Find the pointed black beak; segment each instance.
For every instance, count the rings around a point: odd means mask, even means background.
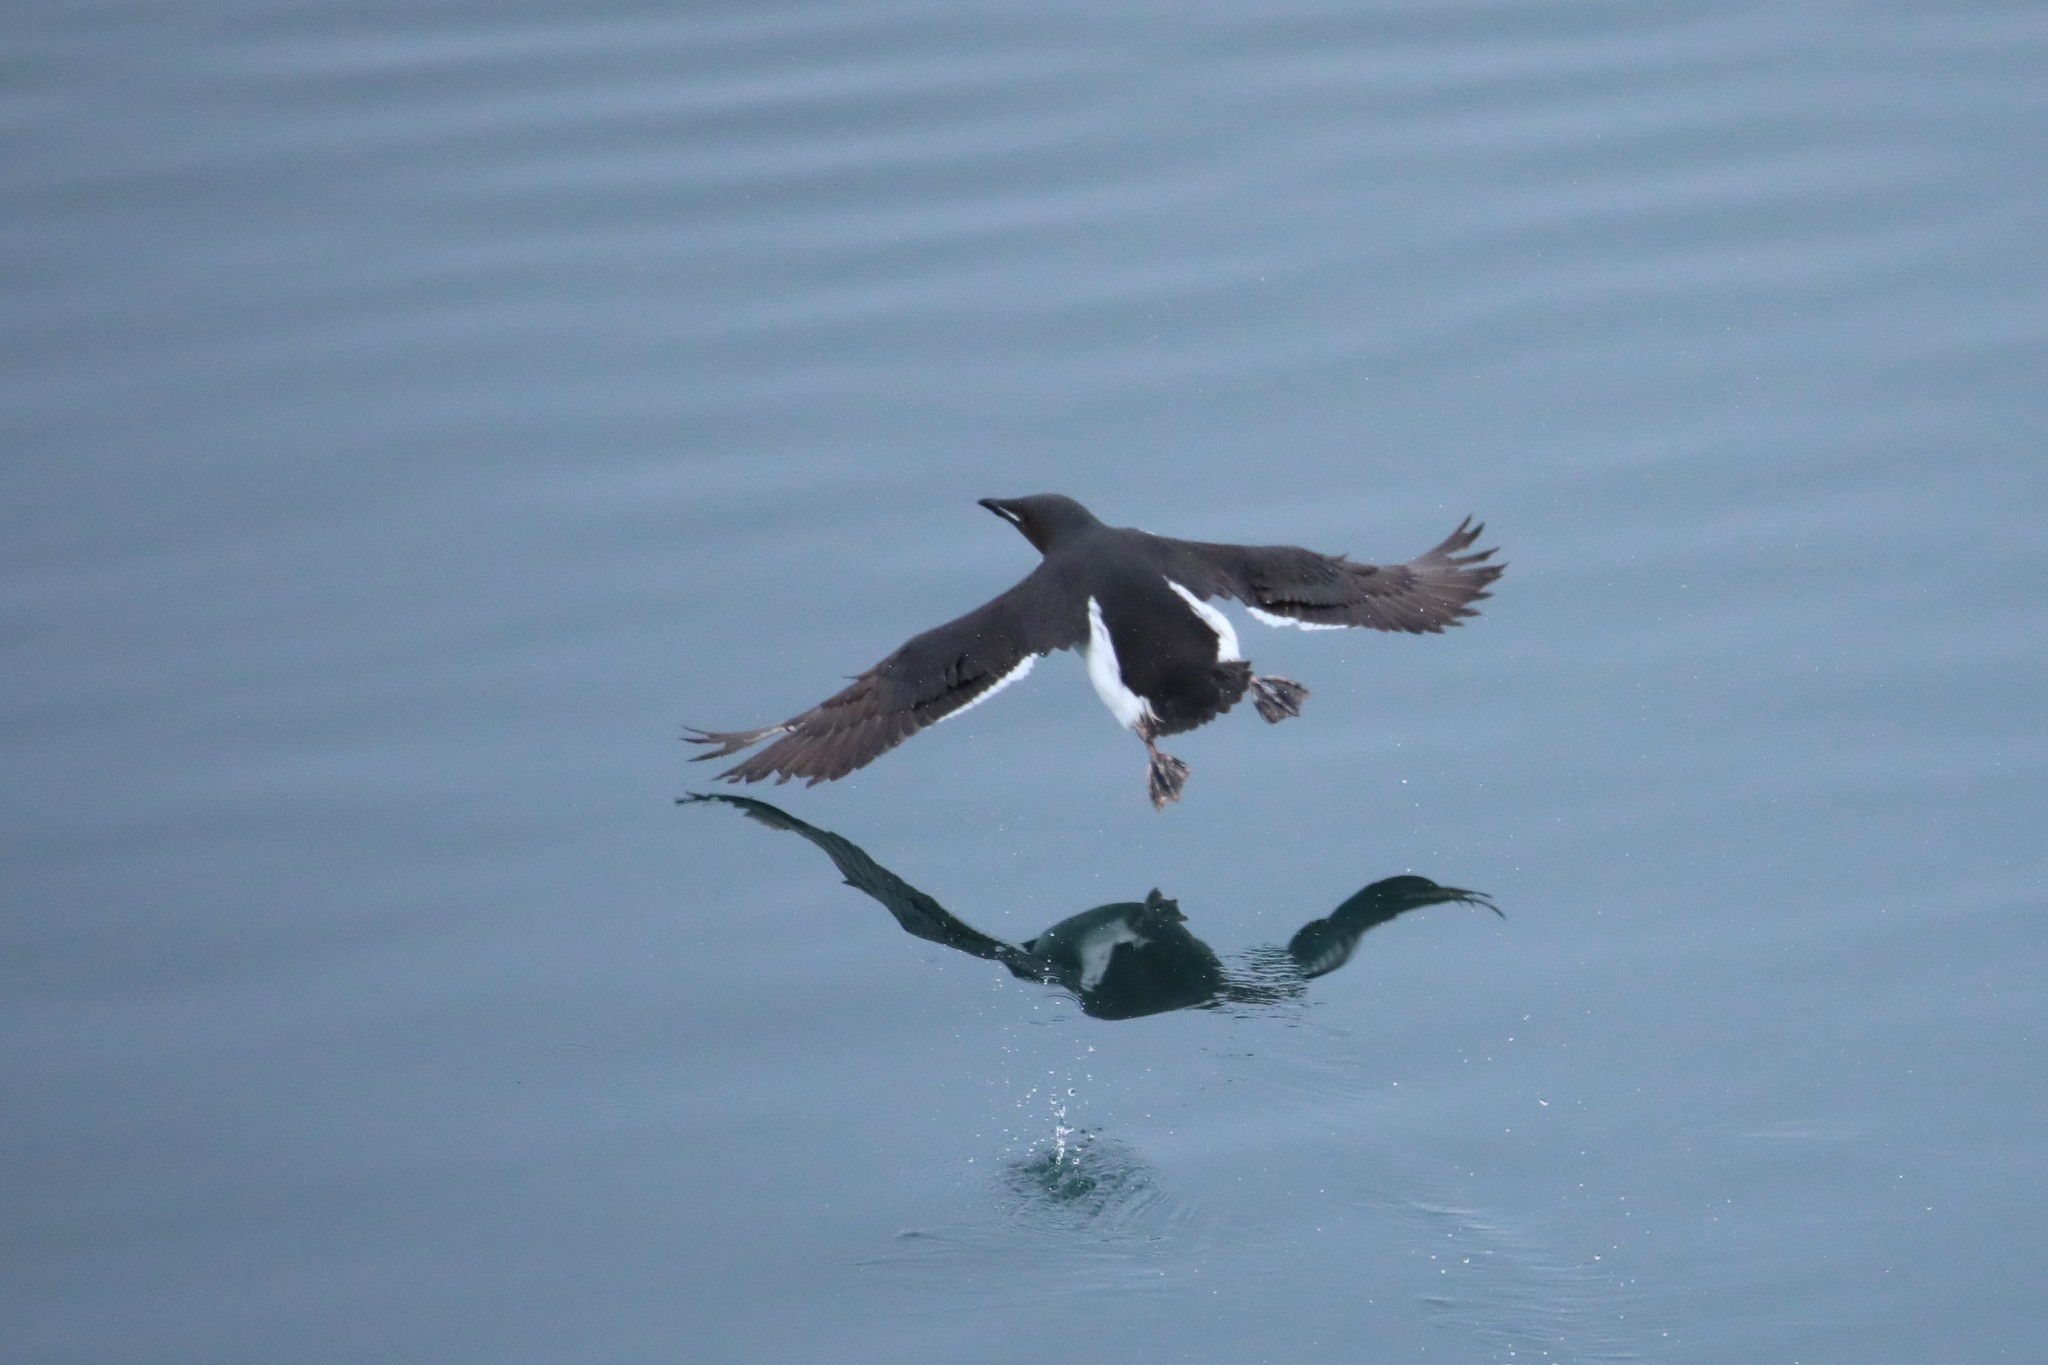
[[[978,500],[978,504],[1014,525],[1019,521],[1018,515],[1011,509],[1005,500],[994,498],[983,498]]]

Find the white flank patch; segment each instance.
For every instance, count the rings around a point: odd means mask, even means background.
[[[1120,944],[1145,945],[1148,941],[1134,929],[1127,919],[1120,919],[1087,933],[1077,946],[1081,969],[1078,988],[1084,992],[1096,990],[1105,975],[1115,948]]]
[[[1262,623],[1274,627],[1291,627],[1306,630],[1333,630],[1346,628],[1342,623],[1333,623],[1311,622],[1267,612],[1255,606],[1247,605],[1246,609],[1250,615]]]
[[[1243,657],[1239,651],[1239,642],[1232,624],[1221,612],[1196,596],[1178,582],[1167,579],[1167,585],[1187,603],[1195,613],[1217,636],[1217,662],[1239,661]]]
[[[1126,686],[1121,677],[1120,666],[1112,640],[1103,620],[1099,603],[1092,595],[1086,604],[1090,633],[1084,652],[1089,677],[1098,695],[1120,725],[1130,729],[1151,711],[1149,704]]]
[[[939,718],[941,722],[951,719],[985,702],[1005,688],[1029,674],[1040,656],[1027,654],[1022,661],[1007,673],[998,679],[983,692],[962,706]]]

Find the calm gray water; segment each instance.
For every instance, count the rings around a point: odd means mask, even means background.
[[[459,4],[20,5],[5,50],[0,523],[5,913],[0,919],[0,1358],[15,1362],[2038,1361],[2048,1357],[2048,1002],[2044,1002],[2048,501],[2048,19],[2037,4],[1240,3]],[[710,786],[678,733],[772,722],[1028,571],[1034,551],[973,500],[1055,489],[1156,532],[1406,559],[1476,512],[1512,567],[1480,618],[1440,638],[1241,630],[1254,661],[1315,689],[1302,720],[1267,728],[1244,709],[1172,745],[1195,768],[1184,803],[1160,814],[1074,655],[836,785],[754,789],[1003,939],[1160,887],[1226,961],[1286,938],[1369,882],[1407,871],[1490,893],[1507,917],[1447,904],[1372,931],[1349,966],[1270,1004],[1102,1020],[1060,990],[906,934],[802,839],[675,796]]]

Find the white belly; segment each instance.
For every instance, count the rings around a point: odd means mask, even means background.
[[[1083,650],[1090,679],[1101,700],[1120,724],[1131,729],[1143,718],[1156,717],[1148,701],[1125,686],[1113,641],[1104,622],[1098,600],[1092,596],[1088,599],[1089,638]],[[1194,613],[1216,636],[1216,658],[1220,663],[1241,660],[1237,634],[1227,617],[1179,583],[1166,578],[1166,585],[1185,601]]]
[[[1149,703],[1129,689],[1122,680],[1118,658],[1097,599],[1091,596],[1087,604],[1089,639],[1083,649],[1090,681],[1098,695],[1120,725],[1130,729],[1152,712]]]
[[[1236,633],[1228,618],[1215,608],[1195,595],[1180,583],[1167,579],[1167,586],[1184,600],[1194,612],[1217,636],[1217,661],[1222,662],[1238,661],[1243,658]]]

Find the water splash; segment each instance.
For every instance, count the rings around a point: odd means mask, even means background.
[[[1127,1227],[1164,1199],[1152,1169],[1134,1150],[1119,1141],[1077,1128],[1066,1128],[1002,1165],[999,1176],[999,1196],[1012,1223],[1109,1233]]]

